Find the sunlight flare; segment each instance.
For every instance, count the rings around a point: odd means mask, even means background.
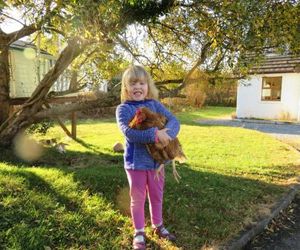
[[[38,159],[42,156],[43,152],[43,146],[35,141],[35,140],[29,137],[23,133],[20,133],[15,137],[14,142],[14,146],[15,154],[20,158],[28,162],[34,161]]]

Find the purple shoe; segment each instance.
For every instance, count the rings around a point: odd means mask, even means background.
[[[133,243],[133,249],[136,250],[144,250],[146,249],[146,245],[145,234],[144,232],[138,232],[134,234]],[[139,236],[142,236],[143,240],[142,241],[138,241],[137,237]]]
[[[175,235],[174,235],[170,233],[169,232],[162,224],[161,226],[154,228],[153,231],[154,234],[158,235],[159,238],[161,238],[174,242],[176,239]]]

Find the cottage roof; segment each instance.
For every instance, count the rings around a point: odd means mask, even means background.
[[[38,48],[33,44],[25,41],[19,40],[18,40],[14,42],[10,45],[10,48],[14,49],[23,50],[26,48],[31,48],[35,50]],[[41,53],[43,54],[50,55],[52,55],[47,52],[47,51],[41,49]]]
[[[269,55],[258,65],[255,66],[251,68],[250,73],[251,74],[263,74],[282,73],[299,73],[300,71],[300,56],[282,55]]]

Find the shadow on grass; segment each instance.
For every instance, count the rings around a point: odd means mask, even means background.
[[[64,173],[62,168],[57,169],[53,168],[34,168],[22,166],[22,168],[6,167],[0,169],[0,213],[0,245],[5,248],[22,249],[44,249],[45,247],[67,249],[83,249],[127,249],[126,244],[123,246],[124,242],[128,242],[129,234],[124,230],[120,230],[126,223],[126,218],[115,211],[109,200],[105,198],[101,189],[94,190],[95,193],[89,191],[87,186],[77,182],[73,176],[74,171],[65,171]],[[119,241],[118,248],[115,247]]]
[[[243,226],[251,221],[260,208],[268,213],[268,209],[264,204],[274,201],[272,197],[280,195],[284,189],[280,186],[246,178],[227,176],[205,171],[201,168],[193,168],[188,165],[180,165],[178,170],[182,178],[179,184],[173,179],[170,166],[166,166],[166,186],[164,198],[164,222],[170,231],[174,232],[178,239],[175,246],[185,249],[199,249],[205,245],[209,245],[227,238],[231,235],[238,232]],[[61,194],[57,188],[53,188],[53,184],[48,182],[33,172],[21,168],[13,171],[4,170],[0,173],[25,179],[27,184],[25,187],[28,192],[36,192],[50,198],[52,205],[38,203],[28,195],[27,203],[10,206],[10,212],[1,207],[1,221],[5,220],[7,223],[0,226],[2,233],[15,227],[14,223],[19,224],[16,219],[21,220],[29,227],[25,230],[29,236],[21,238],[26,249],[30,249],[30,237],[34,238],[38,246],[47,244],[52,247],[64,246],[75,247],[79,244],[83,247],[92,248],[91,242],[98,242],[97,237],[101,237],[95,231],[101,232],[102,241],[107,241],[106,245],[107,249],[130,249],[132,230],[124,217],[118,221],[115,217],[108,217],[105,213],[96,215],[82,208],[81,200],[75,200]],[[41,168],[57,168],[65,174],[71,174],[74,182],[79,183],[78,190],[71,189],[70,193],[75,191],[80,192],[88,189],[89,195],[103,198],[106,205],[111,204],[114,211],[128,216],[128,211],[124,212],[124,207],[129,207],[128,191],[119,196],[121,190],[128,186],[126,177],[123,167],[123,160],[120,154],[116,155],[96,153],[69,152],[64,155],[52,152],[49,156],[47,164],[45,158]],[[34,221],[43,221],[50,215],[52,226],[45,225],[47,236],[41,236],[40,240],[33,235],[39,223]],[[165,244],[150,236],[148,244],[154,249],[158,249]],[[81,218],[80,221],[55,218],[58,212],[63,217],[73,213]],[[18,192],[11,191],[1,196],[2,201],[5,197],[14,196],[16,200],[21,198]],[[76,164],[70,165],[71,160],[80,159],[84,164],[76,169]],[[5,160],[11,164],[23,167],[27,165],[19,161]],[[31,211],[32,207],[36,207],[36,212],[41,213],[36,220],[36,214]],[[3,245],[9,246],[7,242],[2,240]],[[147,213],[147,221],[149,226],[149,213]],[[106,222],[99,225],[99,220]],[[21,228],[15,231],[20,234]],[[121,207],[119,199],[123,199]],[[85,236],[80,237],[78,231]],[[62,186],[67,189],[67,184]],[[122,238],[117,241],[118,236]]]
[[[87,143],[83,140],[78,138],[76,139],[75,140],[75,141],[84,147],[91,150],[95,153],[100,153],[97,147],[94,147],[96,146],[90,143]]]

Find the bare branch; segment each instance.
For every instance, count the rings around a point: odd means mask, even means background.
[[[137,54],[133,52],[132,48],[130,48],[130,46],[124,41],[119,37],[116,38],[120,45],[133,56],[136,60],[140,62],[139,59],[139,57],[145,58],[151,65],[151,60],[146,56],[142,54]]]
[[[28,36],[39,30],[41,27],[41,26],[36,24],[32,24],[28,26],[25,26],[21,29],[17,31],[7,34],[9,41],[8,45],[9,45],[15,41],[16,41],[23,37]]]
[[[89,43],[87,41],[83,41],[79,38],[78,37],[70,40],[67,47],[61,52],[60,56],[56,62],[54,66],[44,77],[40,83],[34,91],[31,96],[26,102],[23,107],[29,106],[33,103],[34,103],[38,100],[42,100],[47,94],[49,90],[51,87],[61,74],[78,55],[83,52],[86,47]]]
[[[181,84],[176,88],[169,91],[170,92],[162,93],[160,96],[161,98],[178,96],[180,91],[185,87],[188,81],[188,80],[196,69],[202,64],[203,64],[207,57],[207,52],[210,47],[212,43],[212,41],[208,41],[203,47],[199,58],[194,65],[189,71],[184,78]]]
[[[85,56],[84,60],[79,63],[78,64],[78,68],[79,68],[84,65],[91,56],[97,52],[98,52],[99,48],[97,47],[94,49]]]
[[[42,26],[45,22],[47,20],[52,17],[52,16],[57,15],[57,11],[59,7],[56,7],[51,10],[50,9],[50,5],[48,5],[46,9],[47,9],[46,14],[43,16],[42,16],[40,20],[35,23],[28,25],[23,24],[21,23],[23,26],[24,27],[19,30],[8,34],[7,35],[9,39],[9,43],[8,45],[19,39],[23,37],[28,36],[41,29]]]
[[[83,85],[75,89],[70,89],[63,91],[53,91],[49,92],[48,97],[50,98],[60,96],[64,96],[70,94],[76,93],[81,90],[85,88],[88,85],[86,84]]]
[[[23,26],[25,26],[25,24],[20,21],[21,20],[15,19],[15,18],[8,15],[2,11],[0,9],[0,14],[8,18],[9,19],[10,19],[22,25]]]
[[[154,23],[161,25],[161,26],[170,30],[182,44],[187,47],[190,48],[190,45],[181,38],[184,37],[186,36],[182,34],[179,34],[181,33],[177,31],[179,30],[174,27],[172,27],[164,23],[157,21]]]
[[[43,110],[35,114],[33,118],[35,121],[39,121],[44,119],[48,117],[52,117],[52,118],[57,116],[66,114],[75,111],[90,109],[101,107],[111,107],[117,105],[119,102],[119,97],[114,93],[101,93],[96,100],[91,100],[81,101],[76,103],[60,105],[50,108],[52,109]]]
[[[199,58],[196,62],[192,68],[187,74],[184,79],[183,84],[184,86],[182,88],[185,86],[186,82],[197,68],[202,64],[203,64],[207,57],[207,52],[209,48],[213,42],[211,41],[210,41],[206,43],[203,47],[201,51],[201,53]]]
[[[217,72],[215,71],[219,70],[219,68],[226,55],[227,51],[226,49],[219,58],[216,63],[213,69],[212,68],[212,72]]]
[[[63,36],[64,37],[65,37],[65,33],[63,31],[53,27],[46,27],[45,30],[48,31],[54,31],[54,32],[59,34]]]

